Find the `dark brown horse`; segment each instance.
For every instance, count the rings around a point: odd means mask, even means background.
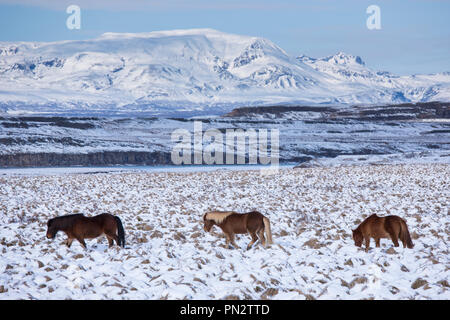
[[[370,239],[375,238],[376,247],[380,247],[380,238],[390,238],[393,242],[395,247],[399,246],[398,240],[401,240],[404,248],[413,248],[413,244],[405,220],[397,216],[392,215],[384,217],[380,217],[375,214],[373,214],[362,222],[353,232],[353,239],[356,246],[361,247],[364,239],[365,243],[366,251],[368,251],[370,244]]]
[[[106,213],[91,217],[87,217],[81,214],[77,214],[62,216],[50,219],[47,223],[47,238],[54,239],[58,231],[64,231],[68,237],[66,244],[70,247],[74,239],[77,239],[84,248],[86,248],[85,238],[89,239],[98,237],[104,234],[107,237],[110,248],[113,244],[114,239],[118,245],[124,247],[125,245],[125,235],[122,223],[119,217]]]
[[[250,233],[252,240],[248,245],[246,249],[250,249],[253,244],[258,240],[257,233],[263,246],[266,247],[266,240],[264,236],[264,231],[266,234],[268,243],[273,244],[269,219],[264,216],[260,213],[256,211],[242,214],[230,211],[226,212],[216,211],[205,213],[203,217],[204,229],[207,233],[211,230],[212,226],[216,225],[222,229],[226,237],[226,246],[229,248],[230,241],[236,249],[238,247],[234,240],[235,234],[241,234]]]

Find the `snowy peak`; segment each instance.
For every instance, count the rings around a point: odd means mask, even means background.
[[[98,39],[113,39],[136,38],[153,38],[176,37],[200,36],[209,37],[228,37],[249,38],[253,37],[228,34],[214,29],[208,28],[195,28],[193,29],[185,29],[167,30],[147,32],[135,33],[125,33],[107,32],[102,34]]]
[[[361,58],[361,57],[348,54],[342,52],[338,52],[338,53],[334,55],[316,59],[305,55],[301,55],[297,57],[297,60],[308,64],[315,63],[318,61],[329,63],[331,65],[338,65],[351,67],[352,66],[365,66],[365,62]]]
[[[341,52],[340,52],[336,54],[335,55],[324,58],[321,59],[321,60],[336,64],[347,66],[358,65],[365,66],[365,64],[362,59],[358,56],[355,56],[351,55]]]

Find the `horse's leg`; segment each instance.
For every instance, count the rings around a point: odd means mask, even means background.
[[[394,233],[392,233],[391,236],[391,238],[394,244],[394,247],[399,247],[398,238],[398,236]]]
[[[232,244],[235,248],[238,248],[238,246],[235,242],[235,235],[236,234],[232,233],[230,235],[230,240]]]
[[[370,242],[370,238],[369,236],[365,238],[365,245],[366,249],[365,250],[367,253],[369,250]]]
[[[247,249],[248,251],[254,243],[258,240],[258,237],[257,237],[255,232],[250,233],[249,231],[250,234],[252,239],[250,243],[248,244]]]
[[[402,241],[403,247],[404,248],[408,247],[407,246],[407,243],[404,237],[400,236],[400,240]]]
[[[70,248],[71,244],[72,244],[74,237],[73,233],[69,231],[64,231],[67,236],[67,238],[65,242],[66,246]]]
[[[73,238],[69,238],[66,240],[66,244],[68,248],[69,246],[69,249],[73,241]]]
[[[376,247],[379,248],[380,246],[380,238],[375,238]]]
[[[85,242],[83,238],[79,237],[75,238],[78,240],[84,249],[88,248],[87,247]]]
[[[230,247],[230,235],[227,233],[225,233],[226,240],[226,244],[225,246],[228,250]]]
[[[113,238],[116,242],[117,245],[120,246],[119,237],[115,234],[114,233]]]
[[[110,248],[112,245],[113,247],[113,240],[115,240],[118,246],[119,244],[119,238],[116,231],[118,228],[116,221],[114,219],[114,223],[111,224],[104,228],[104,234],[107,236]]]
[[[114,243],[113,240],[115,240],[118,246],[119,244],[119,240],[118,236],[113,232],[108,232],[110,231],[106,232],[105,233],[105,234],[108,240],[109,246],[110,247],[112,247]]]
[[[108,235],[106,235],[106,237],[108,241],[109,247],[112,247],[114,243],[112,238]]]

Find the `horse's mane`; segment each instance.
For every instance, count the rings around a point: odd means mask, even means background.
[[[53,218],[48,221],[48,226],[52,225],[52,226],[56,227],[63,228],[71,224],[73,219],[73,218],[81,216],[83,216],[83,214],[73,214],[69,215],[61,216]]]
[[[236,213],[233,211],[211,211],[213,212],[209,212],[205,213],[204,218],[206,220],[213,220],[215,223],[219,224],[224,221],[224,219],[228,217],[230,215]]]

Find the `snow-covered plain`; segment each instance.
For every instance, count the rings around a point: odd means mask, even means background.
[[[299,169],[283,168],[276,174],[262,176],[258,170],[227,170],[188,172],[118,172],[87,174],[0,175],[0,299],[266,299],[449,299],[449,234],[450,165],[438,163],[325,167]],[[127,243],[125,249],[117,247],[108,248],[105,237],[87,241],[89,249],[85,250],[75,241],[69,249],[63,243],[65,236],[61,233],[52,241],[45,238],[46,223],[49,218],[77,212],[92,216],[106,211],[118,215],[124,223]],[[275,243],[266,250],[258,243],[248,251],[244,249],[251,238],[247,235],[236,236],[239,248],[225,249],[223,233],[216,227],[211,234],[203,230],[201,220],[203,212],[214,209],[246,212],[255,209],[270,218]],[[371,213],[398,215],[406,219],[415,245],[414,249],[394,248],[391,241],[383,239],[380,248],[373,248],[367,253],[353,245],[350,232]]]

